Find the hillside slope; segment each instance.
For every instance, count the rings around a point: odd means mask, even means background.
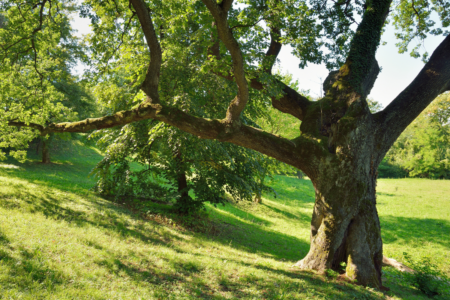
[[[95,179],[86,176],[102,156],[94,149],[75,144],[71,149],[53,157],[55,164],[43,165],[32,159],[22,164],[10,160],[0,164],[0,299],[236,299],[386,299],[427,299],[416,290],[391,282],[386,282],[392,289],[387,296],[377,291],[336,280],[334,274],[324,277],[290,268],[293,263],[307,253],[309,246],[309,228],[314,192],[310,181],[280,176],[272,183],[279,193],[277,198],[267,196],[259,206],[247,203],[214,207],[207,206],[208,218],[204,216],[182,221],[160,205],[149,205],[148,214],[127,209],[128,205],[105,200],[90,191]],[[402,251],[413,253],[414,248],[433,252],[435,261],[445,270],[449,270],[449,253],[448,234],[450,223],[448,204],[442,195],[450,194],[449,183],[433,186],[434,194],[422,195],[424,202],[417,201],[413,188],[420,187],[423,182],[429,185],[430,181],[384,180],[379,183],[380,212],[386,252],[400,261]],[[428,215],[423,218],[411,217],[426,208]],[[401,213],[405,204],[411,205],[409,211]],[[191,231],[192,226],[201,230]],[[431,201],[427,197],[440,198]],[[424,251],[414,251],[422,255]]]

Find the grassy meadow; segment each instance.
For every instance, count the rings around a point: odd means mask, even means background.
[[[262,204],[242,203],[215,207],[207,204],[207,214],[197,218],[181,220],[165,205],[148,203],[145,210],[135,210],[132,204],[107,201],[89,190],[96,180],[86,176],[101,157],[97,150],[79,144],[54,155],[52,165],[41,165],[35,157],[22,164],[12,160],[0,162],[0,299],[429,299],[411,286],[402,285],[400,273],[385,267],[385,285],[392,290],[385,293],[338,280],[334,276],[324,277],[311,272],[301,272],[290,267],[306,254],[309,248],[309,229],[315,193],[310,181],[278,175],[271,183],[278,193],[277,198],[267,194]],[[415,260],[427,256],[444,272],[450,276],[450,182],[419,179],[381,179],[378,183],[378,206],[382,228],[385,255],[403,262],[403,252],[408,252]],[[436,299],[450,299],[444,296]]]

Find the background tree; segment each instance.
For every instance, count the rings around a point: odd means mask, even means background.
[[[10,14],[11,10],[6,10],[1,22],[5,28],[2,33],[0,42],[4,53],[8,55],[2,57],[3,68],[0,77],[0,87],[3,92],[0,98],[4,111],[1,116],[13,121],[21,118],[23,111],[34,111],[30,115],[30,119],[38,120],[47,124],[64,120],[74,120],[78,118],[85,118],[95,111],[91,98],[82,83],[70,73],[78,60],[83,58],[83,51],[70,26],[70,20],[67,14],[75,9],[74,5],[69,1],[48,9],[38,9],[38,7],[25,7],[25,15],[21,16]],[[10,147],[12,155],[19,159],[23,159],[29,142],[35,139],[42,150],[42,163],[50,163],[50,150],[52,141],[60,139],[63,135],[51,133],[46,136],[37,136],[36,132],[23,128],[4,127],[0,139],[0,147]],[[23,47],[25,41],[12,33],[19,31],[28,31],[32,29],[33,36],[26,37],[29,41],[28,47]],[[43,18],[46,12],[53,22]],[[29,28],[34,25],[33,21],[38,20],[37,27]],[[4,3],[6,9],[9,3]],[[27,13],[29,18],[24,20]]]
[[[375,56],[387,17],[391,14],[395,24],[403,33],[399,34],[401,50],[406,50],[413,38],[444,33],[430,18],[431,11],[437,11],[444,29],[450,25],[449,3],[444,1],[401,1],[379,0],[329,2],[325,0],[301,1],[251,1],[242,6],[233,5],[233,0],[179,1],[115,0],[110,2],[86,0],[81,12],[92,19],[94,33],[88,37],[93,73],[112,74],[104,80],[113,79],[118,64],[125,64],[132,74],[131,82],[136,82],[143,96],[134,108],[98,118],[46,125],[45,120],[33,119],[31,114],[22,114],[19,120],[4,118],[4,126],[28,126],[45,135],[51,132],[83,132],[113,127],[147,119],[155,119],[202,138],[231,143],[258,151],[301,170],[311,179],[317,194],[311,224],[311,247],[308,255],[296,264],[298,268],[319,270],[339,269],[341,262],[346,262],[346,275],[364,285],[381,286],[382,245],[375,193],[377,167],[389,149],[405,128],[439,95],[450,89],[450,36],[446,36],[431,56],[424,55],[427,62],[414,80],[383,110],[375,114],[370,112],[366,99],[379,72]],[[309,62],[324,63],[332,70],[324,83],[325,96],[314,103],[280,81],[271,71],[282,44],[292,45],[302,67]],[[177,94],[170,97],[172,83],[201,74],[209,74],[211,79],[222,78],[235,83],[234,93],[227,95],[215,90],[210,92],[219,96],[205,106],[231,100],[220,118],[212,118],[196,113],[194,108],[176,106],[177,99],[203,93],[205,89],[176,90]],[[269,133],[246,123],[245,117],[256,90],[264,93],[267,100],[261,106],[270,101],[273,107],[302,121],[298,138],[290,139]],[[21,45],[23,49],[36,42],[28,37],[40,32],[40,22],[59,1],[49,0],[44,2],[30,1],[22,6],[30,7],[25,18],[14,1],[6,1],[9,15],[22,19],[31,29],[19,31],[0,30],[1,44]],[[10,59],[22,50],[10,53],[8,46],[2,46],[1,60]],[[192,64],[194,72],[185,73],[185,63]],[[177,64],[179,57],[187,57],[182,64]],[[321,46],[328,48],[324,55]],[[418,50],[413,50],[413,56],[417,56]]]

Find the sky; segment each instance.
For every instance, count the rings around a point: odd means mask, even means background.
[[[397,42],[394,35],[395,31],[392,25],[389,24],[382,38],[387,44],[379,47],[376,57],[379,65],[382,69],[369,96],[371,98],[379,102],[385,107],[415,78],[424,65],[420,58],[418,59],[410,57],[408,53],[399,54],[395,43]],[[318,97],[322,95],[322,82],[328,76],[328,71],[324,65],[309,64],[306,68],[302,69],[298,68],[299,60],[291,54],[292,50],[291,46],[283,46],[278,58],[281,62],[277,65],[283,72],[287,72],[293,75],[293,79],[298,81],[301,90],[309,90],[311,96]],[[83,19],[74,15],[73,24],[74,29],[78,30],[78,36],[91,32],[89,25],[89,19]],[[431,55],[434,50],[444,39],[444,36],[430,36],[425,41],[425,49]],[[80,65],[77,69],[79,74],[83,68]]]

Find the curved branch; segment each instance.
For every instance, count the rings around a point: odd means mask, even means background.
[[[70,122],[51,124],[46,127],[38,124],[27,124],[23,122],[9,122],[10,126],[20,126],[33,128],[39,130],[41,135],[44,135],[55,132],[85,132],[128,124],[137,121],[148,119],[155,119],[178,128],[186,132],[203,139],[216,139],[221,141],[228,142],[254,150],[275,158],[295,167],[307,170],[307,163],[310,163],[314,156],[322,152],[323,148],[316,141],[301,137],[294,140],[290,140],[264,131],[250,126],[242,125],[237,128],[230,127],[226,120],[208,119],[190,115],[176,108],[145,102],[138,107],[130,110],[117,112],[113,115],[97,118],[91,118],[76,122]]]
[[[435,50],[427,63],[408,87],[404,90],[382,111],[374,115],[378,123],[380,139],[383,143],[383,156],[401,133],[437,96],[446,91],[450,90],[450,34],[444,40]]]
[[[275,97],[271,97],[272,102],[272,106],[276,109],[284,113],[290,114],[300,120],[303,120],[307,108],[311,102],[305,97],[300,94],[296,91],[280,81],[276,80],[278,84],[282,86],[282,90],[283,94],[280,98]],[[260,82],[258,77],[251,80],[250,83],[251,87],[255,89],[260,90],[264,89],[264,85]]]
[[[129,0],[134,9],[141,25],[150,53],[150,62],[146,76],[142,84],[141,89],[149,96],[151,103],[159,103],[159,97],[158,90],[160,71],[162,60],[162,51],[154,28],[149,9],[143,0]]]
[[[236,83],[238,86],[238,94],[231,102],[227,110],[226,119],[229,123],[239,119],[241,113],[244,109],[247,103],[249,96],[248,84],[245,77],[244,62],[243,56],[239,45],[234,37],[227,20],[228,15],[228,11],[231,7],[233,0],[225,0],[219,5],[213,0],[202,0],[215,19],[215,22],[220,40],[222,41],[230,53],[233,61],[233,72]]]
[[[263,70],[268,73],[270,74],[278,56],[281,50],[282,45],[280,41],[281,34],[281,30],[280,29],[275,27],[271,27],[270,29],[270,33],[271,41],[268,49],[263,60]]]
[[[311,102],[305,97],[300,94],[296,91],[280,81],[276,80],[277,84],[282,86],[282,91],[283,95],[279,98],[275,97],[271,97],[272,102],[272,106],[276,109],[284,113],[290,114],[300,120],[303,120],[307,108]],[[266,86],[260,81],[259,77],[250,79],[250,86],[257,90],[263,90]],[[215,74],[219,76],[228,80],[233,81],[234,77],[230,74],[225,74],[218,72],[213,74]]]

